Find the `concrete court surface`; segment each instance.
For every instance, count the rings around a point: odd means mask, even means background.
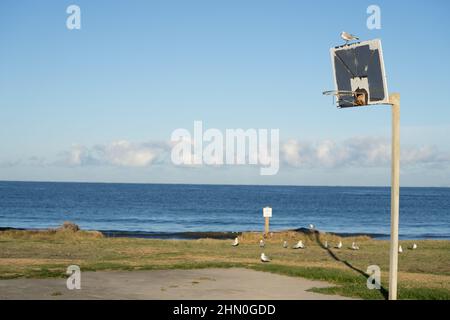
[[[327,287],[332,286],[326,282],[310,280],[239,268],[231,269],[162,270],[142,271],[115,271],[81,272],[81,290],[68,290],[66,286],[66,279],[16,279],[0,281],[0,299],[141,299],[154,299],[207,300],[222,299],[227,300],[254,299],[269,300],[286,299],[290,300],[333,299],[348,299],[343,297],[309,292],[307,290],[314,287]]]

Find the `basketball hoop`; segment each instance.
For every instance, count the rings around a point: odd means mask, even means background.
[[[389,104],[389,98],[381,44],[379,39],[364,41],[343,46],[330,48],[330,53],[332,61],[334,81],[334,91],[327,91],[323,94],[334,96],[337,107],[342,108],[384,104]]]
[[[400,94],[388,94],[388,90],[381,44],[380,39],[376,39],[332,48],[330,50],[332,61],[335,89],[323,92],[323,94],[333,96],[338,108],[374,105],[392,105],[392,116],[391,187],[391,225],[389,271],[389,300],[397,300],[397,287],[399,240],[399,200],[400,186],[399,182],[400,172]]]
[[[323,95],[333,96],[335,100],[332,102],[336,102],[338,107],[342,108],[346,105],[350,104],[352,106],[362,106],[367,105],[367,96],[368,98],[367,92],[363,89],[359,89],[356,91],[334,90],[324,91]]]

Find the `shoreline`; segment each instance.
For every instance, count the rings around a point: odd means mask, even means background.
[[[190,231],[168,232],[160,232],[133,230],[98,230],[82,229],[86,231],[95,231],[100,232],[107,238],[126,238],[149,239],[172,240],[195,240],[208,238],[211,239],[221,240],[232,239],[245,233],[262,233],[262,231],[257,230],[237,231],[239,232],[227,231]],[[331,232],[319,230],[312,230],[305,228],[295,228],[297,229],[275,230],[271,232],[275,233],[294,232],[305,234],[312,234],[316,232],[323,233],[344,238],[357,237],[368,237],[374,240],[389,240],[390,234],[371,233],[357,232],[353,233],[337,232]],[[421,237],[413,237],[406,235],[400,235],[400,240],[450,240],[450,235],[445,236],[441,235],[428,235]],[[44,231],[53,230],[53,228],[26,228],[4,227],[0,227],[0,232],[5,231]]]
[[[124,237],[158,239],[195,239],[202,238],[229,239],[242,232],[262,232],[264,221],[261,216],[261,208],[268,204],[273,206],[276,214],[270,225],[271,231],[282,232],[314,224],[322,231],[335,234],[343,237],[365,235],[375,239],[388,240],[390,236],[389,189],[369,187],[308,187],[268,186],[189,185],[168,184],[164,185],[125,185],[91,184],[87,185],[48,183],[29,184],[17,182],[10,185],[0,182],[0,188],[5,201],[0,206],[0,226],[28,230],[54,228],[64,221],[75,221],[83,230],[97,230],[108,237]],[[438,189],[421,188],[404,190],[401,197],[402,205],[400,236],[401,240],[441,239],[450,240],[450,217],[443,206],[450,197],[450,189]],[[188,199],[182,196],[186,191],[193,196]],[[78,199],[84,199],[81,207]]]

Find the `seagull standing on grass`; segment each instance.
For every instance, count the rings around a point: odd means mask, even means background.
[[[338,249],[341,249],[342,247],[342,241],[339,241],[338,245],[334,248]]]
[[[403,253],[403,250],[401,245],[400,244],[398,251],[399,253]]]
[[[347,45],[349,41],[355,40],[359,40],[359,38],[354,35],[351,34],[344,31],[340,33],[340,35],[342,39],[346,41],[345,45],[346,44]]]
[[[324,246],[326,248],[328,248],[328,241],[325,241]]]
[[[354,250],[359,250],[359,246],[357,246],[355,242],[352,242],[351,249]]]
[[[236,246],[235,247],[239,245],[239,240],[237,236],[232,244],[232,246]]]
[[[268,256],[267,256],[263,253],[261,253],[261,261],[265,263],[266,262],[270,262],[270,260]]]
[[[417,249],[417,245],[418,244],[414,243],[411,248],[413,250]]]
[[[284,241],[283,244],[283,248],[288,248],[288,245],[287,241]]]
[[[293,246],[293,249],[304,249],[305,247],[301,239],[300,241],[299,239],[298,243]]]
[[[265,245],[264,241],[261,239],[259,245],[262,249]]]

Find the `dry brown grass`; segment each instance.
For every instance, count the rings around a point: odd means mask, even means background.
[[[81,239],[103,238],[104,237],[102,233],[97,231],[73,231],[69,229],[50,229],[46,230],[7,230],[0,233],[2,238],[7,239],[37,240],[51,240],[56,239],[60,240]]]
[[[1,258],[0,261],[0,266],[16,267],[21,266],[37,266],[49,264],[53,263],[56,261],[53,259],[46,259],[24,258]],[[58,259],[57,262],[60,263],[74,263],[74,261],[73,260],[65,259]]]
[[[242,234],[239,238],[240,242],[244,244],[249,244],[251,243],[258,244],[262,238],[267,243],[282,243],[283,241],[287,241],[291,243],[297,242],[301,240],[307,245],[313,244],[317,243],[318,239],[321,243],[328,241],[330,245],[332,244],[336,244],[340,241],[352,242],[356,242],[358,243],[367,241],[372,239],[370,237],[366,236],[345,237],[345,238],[332,234],[326,233],[312,232],[304,233],[306,232],[288,231],[283,231],[279,232],[272,232],[265,236],[260,232],[246,232]]]

